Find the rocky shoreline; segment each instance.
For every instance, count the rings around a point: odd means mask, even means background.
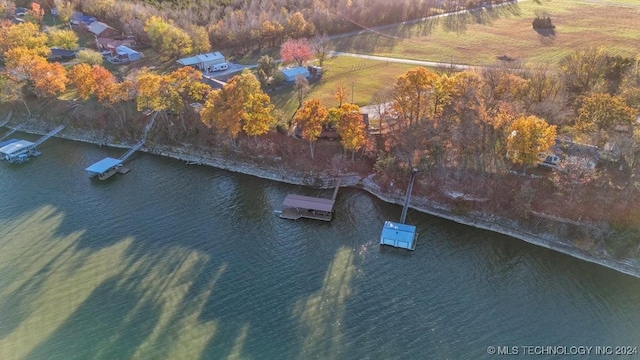
[[[428,199],[414,196],[409,206],[414,210],[466,225],[506,235],[526,242],[562,253],[582,260],[601,265],[625,274],[640,278],[640,262],[631,260],[618,260],[604,254],[595,255],[583,250],[552,234],[535,234],[519,227],[517,223],[511,220],[484,214],[456,214],[446,207],[433,203]],[[226,170],[290,184],[312,186],[318,188],[331,188],[335,186],[336,180],[335,175],[318,173],[304,173],[288,171],[283,173],[281,169],[277,169],[229,160],[215,153],[206,154],[190,148],[161,145],[142,146],[140,151],[184,161],[188,164],[206,165]],[[365,177],[355,174],[342,174],[341,187],[354,187],[365,191],[385,202],[402,205],[404,200],[401,194],[391,194],[383,192],[373,179],[373,174]],[[128,148],[134,144],[119,143],[106,134],[99,134],[73,129],[66,129],[55,137],[65,139],[119,148]],[[41,135],[47,133],[48,129],[42,124],[22,124],[19,131]],[[559,226],[564,224],[558,222]]]

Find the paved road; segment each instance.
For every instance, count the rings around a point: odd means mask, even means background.
[[[478,69],[481,67],[462,64],[456,64],[440,62],[427,61],[398,58],[369,55],[350,53],[333,51],[329,53],[332,56],[345,56],[373,60],[390,62],[414,65],[433,67],[441,67],[457,69],[461,70],[472,69]]]

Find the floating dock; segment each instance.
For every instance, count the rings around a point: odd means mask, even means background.
[[[12,139],[2,143],[4,146],[0,147],[0,156],[11,163],[22,163],[28,161],[30,157],[35,157],[42,154],[37,149],[36,147],[65,128],[61,125],[40,138],[35,142],[25,141],[27,140]],[[17,130],[18,127],[7,133],[3,138]]]
[[[122,165],[122,160],[108,157],[90,166],[85,169],[90,175],[91,179],[92,178],[97,176],[101,180],[105,180],[116,174],[118,170]]]
[[[334,191],[332,199],[319,198],[293,194],[287,195],[283,202],[282,209],[279,216],[286,219],[296,220],[302,218],[306,218],[325,221],[331,221],[333,214],[333,209],[341,181],[339,178],[336,187]]]
[[[18,140],[14,141],[7,145],[3,146],[0,150],[0,155],[4,159],[11,163],[22,163],[28,161],[30,156],[37,156],[40,154],[35,147],[35,143],[30,142],[25,140]]]
[[[412,171],[405,199],[401,216],[399,223],[389,221],[385,221],[380,236],[380,245],[385,245],[415,251],[417,239],[416,227],[414,226],[405,224],[408,207],[417,170],[415,167]]]
[[[411,250],[415,250],[416,244],[416,227],[414,226],[401,223],[397,223],[389,221],[385,221],[381,234],[380,240],[380,244],[400,248]]]
[[[117,173],[122,174],[127,174],[132,169],[123,167],[122,165],[129,157],[143,146],[146,141],[148,132],[153,125],[158,112],[155,112],[150,121],[145,127],[143,138],[120,157],[121,158],[116,159],[108,157],[101,160],[88,167],[85,169],[89,174],[91,179],[97,176],[99,180],[106,180]]]

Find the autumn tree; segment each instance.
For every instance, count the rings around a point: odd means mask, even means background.
[[[395,94],[392,107],[401,125],[406,126],[410,128],[418,123],[432,116],[434,107],[430,106],[433,96],[433,84],[438,80],[439,76],[435,73],[422,67],[418,67],[411,69],[397,79],[394,86],[395,90]]]
[[[312,59],[313,55],[312,51],[311,46],[308,40],[304,39],[295,39],[293,40],[289,40],[283,43],[281,47],[280,53],[283,62],[295,62],[298,66],[302,66],[305,61]]]
[[[262,25],[260,32],[262,38],[268,45],[273,47],[280,42],[282,37],[284,33],[284,28],[279,22],[275,21],[265,20]]]
[[[582,105],[578,112],[578,125],[583,129],[588,130],[610,130],[614,125],[621,124],[631,125],[635,119],[635,111],[627,105],[620,97],[614,96],[604,93],[596,93],[582,99]]]
[[[48,38],[47,45],[52,48],[59,48],[63,49],[74,50],[78,48],[78,37],[74,30],[51,30],[48,34]]]
[[[58,13],[58,17],[63,24],[69,24],[74,11],[74,6],[72,2],[63,0],[55,0],[54,2]]]
[[[40,5],[41,4],[35,3],[37,2],[33,2],[30,4],[30,8],[25,18],[30,22],[31,22],[35,23],[38,27],[40,29],[42,28],[44,15],[44,11]]]
[[[358,106],[354,104],[344,104],[339,108],[340,114],[337,123],[337,131],[341,139],[341,143],[346,151],[351,149],[352,153],[352,160],[354,162],[355,152],[362,148],[366,143],[366,131],[364,122]]]
[[[591,91],[596,90],[596,85],[600,85],[603,79],[605,71],[605,67],[607,62],[607,55],[604,47],[589,47],[588,49],[576,51],[570,54],[559,63],[564,73],[566,87],[569,92],[575,95],[581,95]]]
[[[23,92],[24,83],[26,83],[26,79],[23,80],[10,75],[7,71],[2,71],[0,74],[0,103],[10,103],[16,101],[21,101],[24,105],[30,118],[31,112],[29,107],[25,99]]]
[[[298,39],[304,36],[307,30],[308,26],[307,22],[304,17],[302,13],[298,12],[294,12],[287,20],[287,26],[286,30],[289,36],[294,39]]]
[[[8,50],[5,54],[5,61],[7,74],[13,79],[15,83],[21,84],[35,95],[41,98],[54,96],[65,91],[68,80],[65,69],[58,63],[49,63],[44,57],[34,54],[34,50],[30,50],[24,47],[19,47]]]
[[[31,50],[36,54],[41,56],[46,57],[50,54],[50,51],[46,44],[47,42],[47,35],[39,30],[38,26],[29,22],[26,22],[15,25],[11,24],[5,24],[0,27],[0,54],[4,57],[6,52],[10,49],[21,47]]]
[[[323,129],[323,125],[328,114],[326,107],[321,104],[320,100],[316,99],[305,101],[296,113],[293,119],[293,123],[300,129],[300,133],[303,139],[309,141],[311,156],[313,160],[314,154],[315,143],[321,134]]]
[[[265,133],[275,124],[275,119],[272,114],[273,107],[268,96],[261,91],[259,80],[246,68],[241,74],[233,78],[220,90],[210,91],[204,106],[200,113],[202,122],[215,128],[229,136],[234,147],[241,131],[244,130],[247,135],[256,137]]]
[[[582,104],[578,111],[578,115],[577,124],[578,128],[585,132],[596,132],[597,142],[601,143],[601,132],[610,130],[616,125],[630,125],[634,123],[637,112],[625,104],[621,97],[617,96],[612,96],[605,93],[595,93],[582,99]]]
[[[166,59],[177,58],[192,53],[193,49],[193,43],[188,33],[174,25],[172,21],[166,21],[157,16],[152,16],[146,20],[144,29],[151,40],[154,49]]]
[[[550,125],[543,119],[533,116],[523,116],[514,121],[511,127],[511,132],[507,139],[508,154],[510,159],[513,163],[523,165],[525,170],[528,165],[532,165],[538,162],[538,154],[547,152],[555,144],[556,132],[556,126]]]
[[[336,88],[334,94],[334,98],[338,103],[338,108],[342,106],[343,104],[347,102],[347,91],[343,84],[341,82],[336,85]]]
[[[112,83],[106,87],[103,98],[99,99],[99,101],[112,109],[118,116],[120,118],[121,124],[124,127],[127,118],[126,113],[126,104],[135,99],[137,93],[135,84],[130,80],[124,80],[126,81]],[[121,112],[117,111],[115,107],[116,103],[120,105]]]
[[[75,65],[69,70],[68,75],[71,83],[76,87],[78,96],[81,99],[88,99],[95,91],[96,87],[96,83],[92,75],[91,65],[86,64],[82,63],[82,64]]]
[[[211,51],[211,46],[207,29],[201,26],[191,25],[187,31],[191,39],[192,43],[192,52],[197,54],[206,53]]]

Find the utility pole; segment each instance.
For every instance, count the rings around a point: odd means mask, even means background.
[[[354,81],[352,81],[352,93],[351,102],[353,105],[354,101]]]

